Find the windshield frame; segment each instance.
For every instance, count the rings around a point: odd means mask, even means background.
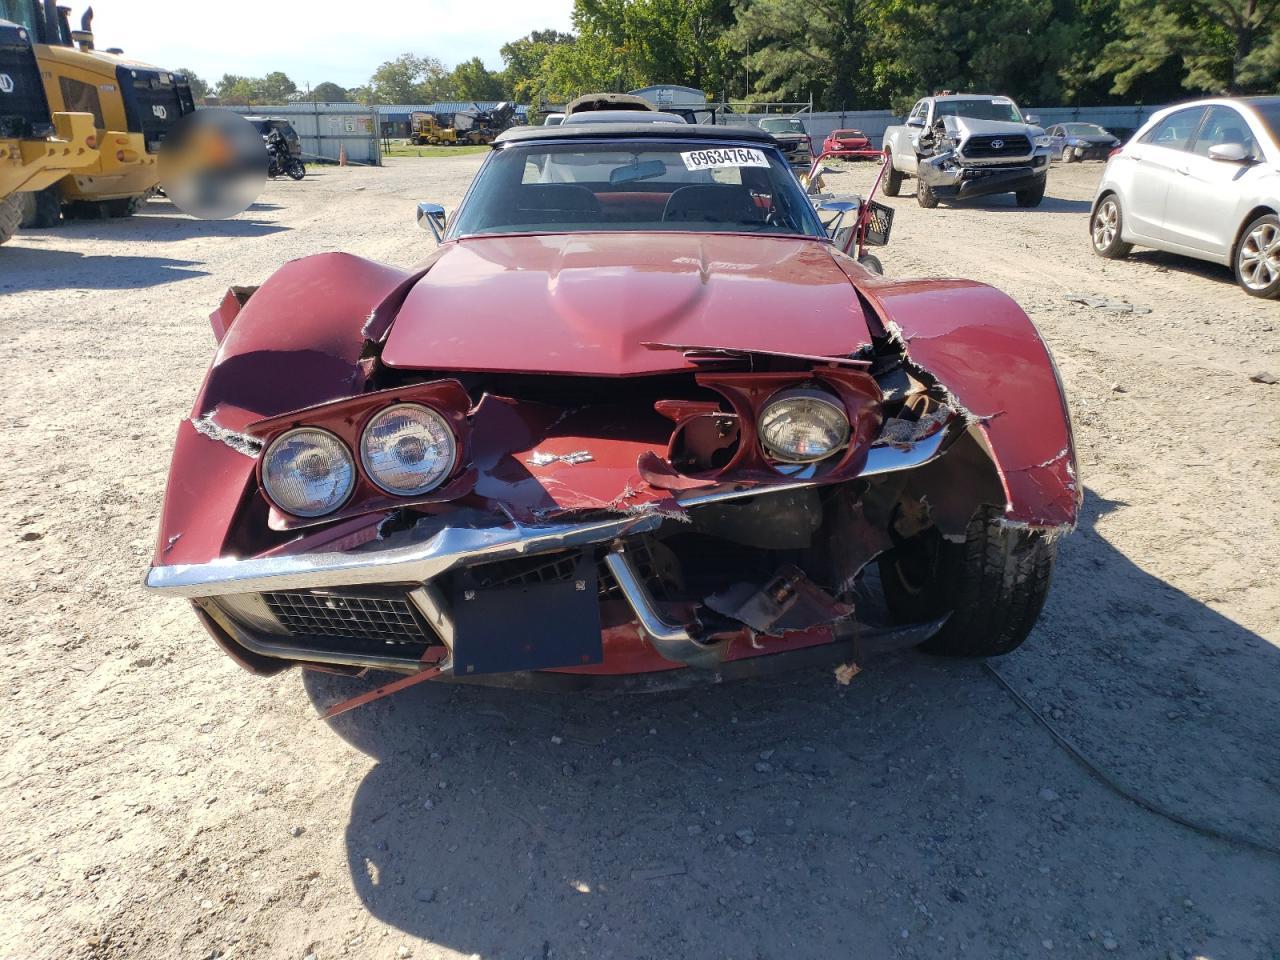
[[[1254,101],[1252,102],[1246,101],[1245,104],[1257,119],[1260,126],[1269,135],[1276,150],[1280,152],[1280,100],[1273,100],[1269,99],[1261,102]],[[1275,159],[1280,160],[1280,156]]]
[[[491,239],[508,237],[642,233],[647,235],[662,234],[696,235],[700,233],[756,237],[765,239],[798,238],[828,243],[832,241],[807,194],[777,146],[753,140],[681,138],[677,140],[664,139],[660,136],[574,137],[560,137],[495,144],[468,186],[459,205],[450,217],[441,244],[470,239]],[[802,201],[799,216],[808,221],[814,232],[764,232],[744,230],[659,230],[584,229],[564,230],[543,229],[501,232],[459,232],[458,227],[478,185],[492,164],[503,154],[509,151],[536,152],[547,147],[580,146],[586,143],[617,146],[646,145],[687,151],[691,150],[742,147],[764,151],[772,156],[785,177],[790,177],[796,193]]]
[[[943,99],[935,99],[932,119],[934,123],[943,116],[947,116],[984,122],[1001,122],[1026,124],[1025,118],[1017,104],[1011,98],[998,98],[990,97],[971,96]],[[979,103],[1002,106],[1007,106],[1013,115],[1013,119],[1001,120],[993,120],[989,118],[968,116],[949,108],[957,108],[964,103]]]

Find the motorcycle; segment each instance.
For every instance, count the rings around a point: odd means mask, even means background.
[[[266,139],[266,146],[269,160],[267,174],[269,178],[274,179],[283,174],[298,182],[303,179],[306,173],[305,166],[301,158],[291,154],[287,141],[279,132],[273,131]]]

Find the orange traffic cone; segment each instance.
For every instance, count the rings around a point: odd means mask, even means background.
[[[348,161],[345,144],[340,144],[338,162],[340,166],[348,166]]]

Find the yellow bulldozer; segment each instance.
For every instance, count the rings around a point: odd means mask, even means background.
[[[98,161],[97,134],[92,115],[84,113],[51,112],[40,77],[28,28],[0,18],[0,244],[10,239],[19,226],[27,199],[56,183],[73,171]]]
[[[96,135],[97,154],[42,189],[25,191],[23,226],[52,227],[64,216],[74,218],[104,218],[130,216],[156,191],[159,181],[158,148],[174,124],[195,109],[189,83],[181,75],[123,57],[121,50],[96,50],[92,29],[92,7],[82,17],[80,30],[71,30],[70,10],[50,0],[3,0],[3,9],[33,38],[35,56],[51,113],[84,113],[92,116]]]
[[[410,142],[416,145],[455,145],[459,143],[458,131],[451,126],[442,126],[434,113],[418,111],[411,114]]]

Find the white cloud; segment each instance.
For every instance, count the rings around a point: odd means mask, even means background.
[[[95,4],[94,36],[99,47],[121,47],[128,56],[162,66],[190,68],[211,83],[224,73],[258,76],[279,68],[301,86],[329,80],[348,87],[364,83],[379,64],[405,52],[438,57],[450,66],[477,55],[493,70],[502,66],[499,50],[502,44],[540,28],[569,29],[572,0],[485,0],[469,4],[454,0],[390,0],[364,4],[340,3],[333,0],[278,4],[263,0],[224,0],[219,4],[158,3],[153,0],[101,0]],[[72,12],[76,26],[84,8],[79,1]]]

